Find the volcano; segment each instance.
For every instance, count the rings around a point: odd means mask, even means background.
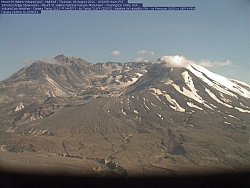
[[[249,130],[250,126],[250,85],[243,82],[218,75],[198,65],[182,56],[164,56],[153,62],[130,62],[124,63],[112,62],[92,64],[80,58],[68,57],[61,54],[52,59],[41,59],[23,68],[8,78],[0,82],[0,124],[1,166],[5,169],[11,169],[15,171],[37,171],[45,173],[68,173],[81,175],[114,176],[159,176],[222,171],[237,171],[248,169],[250,164]]]

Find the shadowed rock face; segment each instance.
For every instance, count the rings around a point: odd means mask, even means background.
[[[54,172],[63,172],[85,174],[92,173],[103,176],[140,176],[167,175],[204,172],[220,170],[237,170],[247,168],[250,164],[249,136],[250,116],[250,86],[241,82],[217,76],[196,65],[181,67],[171,67],[161,61],[144,63],[120,63],[112,62],[92,64],[78,58],[60,55],[51,60],[40,60],[22,69],[0,83],[0,140],[3,168],[17,169],[26,168],[30,170],[39,169],[50,170]],[[66,166],[69,170],[65,170]]]

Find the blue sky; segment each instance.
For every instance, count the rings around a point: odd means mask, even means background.
[[[122,62],[133,61],[138,59],[156,60],[160,57],[166,55],[182,55],[189,59],[205,66],[210,70],[221,75],[250,83],[249,52],[249,0],[211,0],[207,1],[195,0],[129,0],[130,3],[135,2],[142,2],[146,6],[196,6],[196,11],[43,11],[41,15],[0,15],[0,80],[3,80],[24,66],[31,63],[40,58],[52,58],[60,54],[82,58],[93,63],[99,62],[116,61]]]

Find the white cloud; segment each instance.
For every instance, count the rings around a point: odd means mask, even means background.
[[[198,63],[195,62],[187,59],[183,56],[176,55],[174,56],[162,56],[158,61],[158,62],[163,63],[165,63],[167,67],[188,67],[190,65],[194,64],[199,65],[205,67],[219,67],[230,66],[234,64],[229,60],[228,60],[224,62],[214,61],[214,62],[207,60],[202,60]]]
[[[230,60],[228,60],[225,62],[220,62],[218,61],[212,62],[208,60],[202,60],[198,63],[197,64],[204,67],[216,67],[214,66],[220,67],[229,66],[233,64]]]
[[[26,59],[21,62],[27,64],[35,62],[37,59]]]
[[[137,57],[139,58],[135,58],[134,61],[135,62],[148,62],[148,60],[147,60],[143,57]]]
[[[62,65],[62,63],[57,60],[53,58],[39,58],[35,59],[27,59],[23,60],[23,63],[29,64],[32,63],[39,61],[44,62],[42,63],[55,64]]]
[[[117,56],[121,56],[122,55],[120,51],[118,50],[113,50],[115,51],[111,52],[112,55]]]
[[[58,61],[56,59],[52,58],[39,58],[35,59],[26,59],[21,62],[26,63],[33,63],[37,61],[41,61],[45,63],[58,63]]]
[[[190,65],[191,61],[189,61],[183,56],[176,55],[174,56],[162,56],[159,60],[160,63],[166,63],[164,64],[168,67],[186,67]]]
[[[62,65],[63,63],[53,58],[41,58],[37,59],[37,61],[41,61],[41,62],[49,64],[53,64]]]
[[[142,50],[137,53],[139,54],[146,54],[155,55],[155,52],[152,51]]]

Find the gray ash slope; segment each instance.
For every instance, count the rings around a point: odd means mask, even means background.
[[[0,136],[1,152],[19,153],[27,153],[35,156],[39,154],[60,156],[67,161],[69,157],[79,160],[92,160],[97,163],[93,170],[103,175],[114,174],[123,176],[133,174],[137,175],[168,174],[179,173],[185,169],[196,168],[204,172],[211,168],[218,169],[237,169],[248,168],[250,164],[250,140],[249,136],[250,120],[250,86],[245,83],[215,74],[200,66],[180,56],[164,56],[156,62],[124,63],[113,62],[92,64],[78,58],[59,55],[54,59],[37,61],[19,71],[0,83],[0,113],[1,125]]]

